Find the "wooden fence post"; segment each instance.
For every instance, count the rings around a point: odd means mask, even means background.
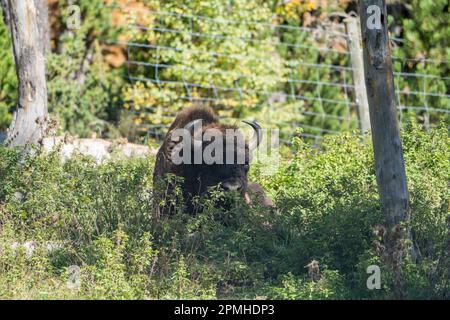
[[[356,101],[358,105],[358,113],[361,133],[364,133],[370,130],[370,126],[369,107],[365,82],[364,71],[363,53],[361,35],[358,18],[354,17],[348,17],[345,21],[347,31],[351,62],[353,73],[353,77],[355,88]]]
[[[385,250],[383,258],[386,263],[391,266],[394,274],[394,293],[397,299],[405,297],[402,287],[401,262],[404,251],[405,236],[410,237],[409,229],[404,230],[402,223],[409,221],[409,197],[398,121],[395,101],[394,82],[390,43],[388,35],[387,9],[385,0],[360,0],[359,6],[361,31],[362,37],[365,75],[375,160],[376,174],[382,209],[386,223],[384,232]]]
[[[48,28],[38,25],[47,22],[39,17],[40,13],[39,10],[42,9],[41,0],[6,0],[6,6],[8,11],[9,23],[9,27],[11,34],[19,88],[18,89],[18,99],[16,108],[10,128],[8,130],[8,135],[5,143],[10,146],[21,146],[26,147],[32,144],[37,144],[42,138],[44,134],[47,117],[47,96],[45,72],[45,60],[44,53],[46,45],[44,45],[41,30],[45,30]]]

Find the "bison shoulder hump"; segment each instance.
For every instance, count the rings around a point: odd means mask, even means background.
[[[170,131],[177,128],[181,128],[190,122],[197,119],[202,119],[204,125],[214,123],[218,123],[219,119],[211,108],[195,106],[196,107],[192,107],[184,109],[179,113],[174,121],[171,126],[169,130]]]

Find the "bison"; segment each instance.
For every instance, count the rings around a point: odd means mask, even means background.
[[[171,175],[181,177],[180,187],[184,201],[185,211],[192,214],[200,210],[192,201],[195,196],[202,196],[212,187],[219,187],[225,192],[234,192],[240,195],[248,204],[252,202],[251,195],[262,198],[262,205],[271,206],[272,202],[266,196],[262,187],[255,183],[249,183],[247,178],[251,157],[251,153],[260,144],[262,137],[262,128],[255,122],[243,121],[254,129],[253,138],[246,140],[237,126],[220,123],[218,118],[210,108],[202,107],[192,107],[183,110],[179,113],[169,129],[157,154],[153,178],[154,190],[154,202],[157,216],[172,213],[179,203],[169,203],[163,200],[174,196],[174,184],[166,181],[167,175]],[[210,148],[214,142],[216,149]],[[209,147],[210,153],[206,152]]]

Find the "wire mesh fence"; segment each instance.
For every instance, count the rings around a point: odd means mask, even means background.
[[[450,95],[448,91],[450,87],[450,77],[436,75],[417,72],[414,73],[402,71],[408,68],[408,64],[414,63],[417,69],[429,69],[428,66],[431,65],[431,69],[435,68],[440,68],[444,64],[448,66],[449,61],[439,61],[424,59],[402,59],[394,56],[393,60],[395,67],[398,71],[394,72],[394,81],[397,101],[396,101],[400,119],[403,122],[414,118],[426,127],[432,127],[438,125],[442,121],[448,126],[450,123]]]
[[[315,28],[276,24],[270,21],[252,21],[225,19],[177,12],[163,12],[123,5],[116,8],[123,17],[122,22],[126,35],[117,43],[127,49],[127,77],[133,86],[126,98],[126,106],[139,120],[140,129],[155,137],[160,137],[173,119],[177,111],[183,107],[198,104],[212,106],[226,122],[242,118],[254,118],[266,127],[279,127],[282,141],[289,142],[293,136],[299,136],[317,143],[324,135],[360,129],[360,122],[354,75],[355,68],[349,49],[349,35],[342,24],[330,22]],[[450,103],[450,77],[408,71],[411,64],[439,64],[439,62],[423,59],[415,61],[394,57],[394,80],[400,120],[414,119],[427,126],[436,125],[440,120],[449,123]],[[393,46],[402,40],[393,38]]]

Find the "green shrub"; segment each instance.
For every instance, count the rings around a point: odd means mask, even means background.
[[[12,110],[15,105],[17,92],[17,77],[15,72],[15,68],[9,31],[4,23],[2,10],[0,7],[0,56],[2,57],[0,61],[0,132],[5,131],[8,127],[12,118],[11,113]]]
[[[333,271],[325,270],[323,274],[322,278],[317,281],[313,281],[310,279],[299,278],[294,276],[290,273],[282,277],[282,287],[271,287],[267,289],[267,296],[274,299],[293,300],[307,300],[340,299],[345,299],[345,288],[343,284],[342,278],[337,271]]]
[[[251,178],[263,184],[275,201],[277,209],[250,207],[239,198],[233,198],[234,204],[230,210],[216,209],[213,203],[224,196],[216,190],[200,201],[205,209],[194,217],[179,212],[172,217],[153,218],[151,179],[154,159],[130,159],[114,158],[97,166],[92,159],[80,156],[62,163],[55,154],[41,155],[19,161],[20,157],[15,150],[0,147],[0,282],[0,295],[4,298],[103,298],[126,299],[166,298],[179,299],[227,298],[332,299],[391,298],[393,289],[393,274],[383,263],[373,245],[378,238],[373,227],[384,222],[379,206],[370,140],[348,135],[326,138],[322,149],[312,149],[300,140],[294,141],[294,158],[283,160],[278,173],[266,174],[264,166],[252,165]],[[421,253],[420,259],[415,263],[408,255],[403,262],[404,288],[409,298],[449,298],[448,263],[449,175],[449,140],[446,128],[423,131],[412,125],[403,134],[405,157],[411,201],[411,225],[415,242]],[[366,288],[367,268],[371,265],[380,265],[382,289],[370,291]],[[68,268],[71,264],[80,266],[81,286],[76,290],[67,288]],[[37,243],[35,254],[28,258],[25,252],[11,249],[11,244],[32,241]],[[319,262],[318,279],[312,280],[306,267],[313,259]],[[62,243],[63,247],[53,253],[45,249],[45,243]]]
[[[270,91],[277,83],[269,77],[284,77],[284,68],[273,47],[266,43],[270,35],[262,26],[245,23],[246,20],[255,21],[268,21],[272,14],[266,2],[262,1],[251,2],[239,0],[229,4],[220,0],[204,1],[191,1],[181,6],[178,1],[147,1],[146,9],[161,12],[163,14],[143,13],[143,17],[135,17],[130,24],[140,26],[132,28],[127,32],[127,38],[134,43],[146,45],[159,45],[159,49],[130,46],[130,60],[148,63],[173,66],[169,68],[130,64],[130,74],[137,79],[147,78],[155,80],[177,82],[178,84],[153,83],[149,81],[138,81],[133,83],[124,90],[124,98],[129,102],[124,106],[140,113],[135,122],[155,125],[167,124],[174,112],[190,103],[185,99],[178,99],[184,96],[191,96],[195,99],[204,99],[213,98],[213,86],[220,88],[243,88],[243,92],[218,89],[218,100],[214,107],[224,116],[241,116],[247,109],[257,106],[260,98],[256,92],[246,90]],[[197,17],[197,15],[214,18],[235,20],[239,23],[216,23]],[[185,82],[199,85],[188,89],[180,84]],[[254,37],[256,41],[246,41],[238,39]],[[215,58],[206,52],[216,52],[219,56]],[[158,29],[175,30],[172,32],[159,32]],[[239,58],[243,56],[252,57],[249,59]],[[226,35],[225,39],[219,35]]]
[[[114,137],[118,136],[116,125],[119,117],[120,91],[123,80],[122,70],[110,67],[105,60],[105,56],[103,51],[105,44],[114,42],[120,31],[119,27],[112,25],[111,16],[111,9],[100,0],[88,1],[78,1],[77,5],[81,8],[81,17],[80,28],[71,30],[67,27],[68,13],[67,8],[70,1],[60,0],[58,4],[59,12],[54,18],[61,30],[54,30],[56,34],[54,51],[48,55],[47,63],[49,111],[51,115],[59,120],[62,130],[84,137],[94,134]]]
[[[53,32],[55,35],[53,52],[47,54],[47,84],[49,111],[51,116],[59,121],[62,130],[86,137],[94,133],[116,137],[120,134],[116,127],[120,111],[120,96],[122,81],[122,70],[112,68],[107,64],[102,50],[106,42],[113,42],[119,33],[121,29],[111,25],[111,9],[104,5],[104,1],[78,1],[81,11],[82,20],[79,29],[69,30],[66,25],[68,1],[60,0],[57,5],[58,10],[53,12],[55,24]],[[0,63],[0,131],[4,131],[8,127],[11,120],[17,93],[17,82],[9,32],[4,24],[3,19],[0,19],[0,47],[2,59]]]
[[[348,66],[348,55],[317,50],[317,47],[329,47],[330,41],[324,36],[313,35],[300,28],[301,17],[276,11],[276,2],[269,4],[265,1],[235,1],[231,4],[216,0],[194,1],[181,5],[176,1],[148,1],[146,5],[147,11],[138,16],[132,15],[130,27],[126,38],[135,45],[129,45],[130,73],[133,79],[132,83],[124,88],[125,107],[136,113],[135,122],[144,133],[158,133],[159,126],[169,124],[174,113],[188,105],[201,103],[213,107],[222,117],[253,117],[269,126],[280,127],[284,139],[288,139],[294,134],[292,122],[305,124],[305,133],[318,134],[311,126],[337,131],[342,131],[357,128],[356,112],[346,104],[347,92],[340,86],[317,85],[316,81],[329,82],[342,82],[344,77],[351,85],[351,72],[326,68],[313,68],[310,64]],[[295,4],[302,13],[315,8],[313,0]],[[278,94],[284,102],[272,102]],[[323,114],[330,114],[334,117],[324,119]],[[269,28],[266,23],[273,23],[277,27]],[[329,103],[337,99],[340,103]],[[349,121],[338,120],[344,118]]]
[[[80,30],[69,30],[66,26],[68,0],[59,0],[52,13],[54,46],[47,63],[49,107],[52,117],[59,119],[62,130],[85,137],[94,134],[112,137],[124,135],[131,140],[150,134],[161,135],[161,129],[172,120],[173,113],[190,104],[189,96],[213,107],[224,117],[252,117],[269,127],[280,127],[283,138],[287,139],[296,133],[292,123],[302,124],[304,134],[322,135],[318,128],[333,132],[349,131],[358,127],[356,109],[345,100],[354,100],[350,90],[337,86],[317,85],[316,81],[352,84],[351,69],[329,69],[327,65],[349,67],[349,56],[344,54],[346,38],[342,36],[330,36],[332,31],[312,33],[297,27],[306,25],[319,30],[331,20],[342,24],[342,19],[330,16],[331,12],[351,10],[354,3],[347,1],[338,1],[321,6],[315,1],[235,1],[231,4],[220,0],[197,1],[181,4],[177,1],[150,0],[139,4],[139,14],[121,22],[130,28],[120,28],[114,20],[120,14],[125,17],[132,3],[117,10],[100,0],[77,2],[81,9],[82,21]],[[431,77],[401,76],[395,77],[396,85],[401,92],[398,105],[413,107],[402,111],[402,120],[434,125],[443,120],[448,123],[449,54],[448,45],[448,3],[444,0],[415,1],[400,5],[406,9],[396,19],[395,24],[401,32],[395,35],[404,39],[394,50],[394,71],[431,75]],[[9,35],[2,21],[0,25],[0,42],[3,59],[0,63],[0,131],[4,131],[10,122],[12,110],[15,104],[17,85]],[[112,68],[106,61],[109,45],[120,39],[151,46],[143,48],[130,46],[127,55],[128,61],[139,61],[145,64],[128,64],[129,74],[138,79],[149,78],[157,82],[144,81],[124,82],[125,68]],[[281,27],[273,30],[264,26],[246,21],[272,22]],[[198,16],[237,21],[239,23],[216,23]],[[285,93],[281,102],[270,102],[272,94]],[[217,52],[221,57],[213,58],[204,52]],[[336,52],[315,50],[322,47],[331,48]],[[193,83],[197,85],[186,90],[184,83]],[[232,89],[214,91],[211,87]],[[170,14],[154,14],[152,10]],[[170,84],[157,81],[176,81]],[[303,97],[294,99],[292,94]],[[136,24],[142,29],[130,27]],[[441,111],[426,111],[435,108]],[[421,60],[424,56],[432,60]]]
[[[423,106],[430,108],[444,109],[444,111],[436,112],[424,110],[410,109],[403,112],[404,119],[416,121],[423,124],[437,124],[443,120],[449,123],[450,100],[448,96],[450,88],[450,80],[448,76],[450,69],[450,57],[448,32],[450,32],[450,25],[448,17],[450,10],[447,0],[413,0],[404,5],[409,13],[399,17],[396,23],[402,27],[401,37],[405,40],[394,49],[394,54],[400,58],[394,60],[395,71],[430,75],[426,77],[396,77],[397,86],[407,91],[417,92],[415,94],[401,95],[398,104],[410,106]],[[421,94],[422,92],[431,93],[430,95]],[[408,61],[404,59],[417,59]]]

